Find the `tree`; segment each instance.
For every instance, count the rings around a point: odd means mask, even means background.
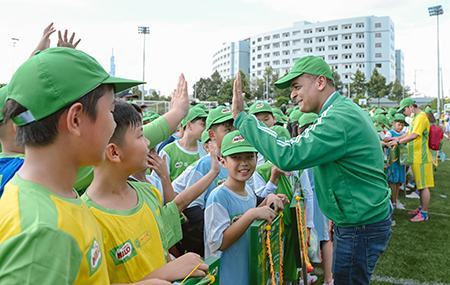
[[[337,71],[333,71],[334,86],[335,86],[336,91],[337,91],[342,94],[343,90],[343,84],[341,80],[341,78],[338,72]]]
[[[399,103],[405,96],[405,89],[400,83],[398,80],[394,80],[396,81],[393,83],[391,91],[388,97],[390,100],[395,101]]]
[[[369,81],[367,84],[367,89],[368,95],[370,98],[374,98],[378,99],[378,106],[379,104],[380,99],[386,97],[390,92],[392,86],[391,82],[390,84],[386,84],[386,78],[379,73],[377,69],[378,68],[375,68]]]
[[[265,88],[264,80],[260,78],[256,78],[252,80],[251,85],[252,95],[258,99],[262,99],[264,95],[264,86]]]
[[[136,86],[132,88],[131,91],[133,97],[141,98],[142,92],[139,88],[140,87]]]
[[[193,86],[194,93],[195,97],[202,101],[209,100],[217,100],[215,99],[218,94],[219,89],[221,88],[223,83],[222,79],[220,75],[216,70],[209,78],[200,78]]]
[[[351,97],[355,97],[355,100],[358,100],[364,98],[367,90],[365,74],[358,69],[354,74],[352,82],[350,85],[350,95]]]
[[[214,98],[220,103],[218,104],[228,103],[226,102],[231,103],[232,99],[233,89],[234,78],[233,78],[226,80],[221,86],[218,92],[218,96]],[[250,84],[246,75],[241,71],[239,71],[241,76],[242,88],[242,92],[245,93],[245,99],[249,101],[251,97]]]

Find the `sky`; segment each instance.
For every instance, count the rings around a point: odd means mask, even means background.
[[[42,0],[38,1],[24,0],[0,0],[0,83],[7,83],[15,70],[30,54],[40,39],[43,29],[51,22],[59,29],[68,29],[75,32],[82,40],[78,48],[92,55],[109,71],[109,62],[113,48],[116,60],[116,76],[142,80],[142,65],[143,37],[137,33],[137,26],[150,26],[150,34],[146,39],[146,75],[147,87],[156,89],[166,96],[175,88],[179,74],[184,72],[190,87],[200,78],[210,76],[212,72],[212,55],[223,42],[245,39],[259,33],[292,26],[293,22],[303,20],[314,22],[361,16],[391,16],[395,27],[395,48],[404,51],[405,83],[422,96],[437,97],[436,17],[429,17],[427,8],[436,5],[443,5],[444,13],[440,18],[440,38],[441,64],[443,75],[443,92],[445,97],[450,97],[450,38],[447,33],[450,29],[450,0],[433,1],[405,0],[345,0],[341,1],[259,0],[183,0],[176,1],[136,0],[121,1],[117,0],[104,1],[94,0]],[[52,46],[56,46],[57,38],[56,33],[52,37]],[[12,37],[20,39],[13,47]]]

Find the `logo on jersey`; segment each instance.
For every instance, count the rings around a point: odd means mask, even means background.
[[[181,161],[179,161],[175,163],[175,168],[181,168],[183,166],[183,162]]]
[[[89,250],[88,249],[87,257],[89,268],[89,274],[90,276],[95,273],[100,266],[100,265],[102,261],[102,253],[99,245],[97,241],[98,240],[94,240]]]
[[[115,264],[116,265],[118,265],[124,263],[129,260],[136,255],[136,252],[131,241],[129,240],[124,243],[110,250],[110,254],[112,257]]]

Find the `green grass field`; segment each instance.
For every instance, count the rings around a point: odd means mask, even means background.
[[[387,280],[386,277],[390,277],[392,282],[380,281],[373,281],[372,284],[427,284],[446,283],[450,284],[450,240],[450,159],[440,165],[435,173],[435,188],[431,190],[430,213],[430,221],[423,223],[413,223],[409,222],[409,216],[406,211],[396,210],[395,215],[396,225],[393,229],[393,234],[387,250],[378,263],[373,279],[378,280]],[[404,202],[407,209],[415,209],[418,205],[419,199],[406,199],[402,196],[401,201]],[[444,152],[450,156],[450,144],[447,140],[444,145]]]
[[[394,214],[396,224],[393,228],[393,234],[387,249],[378,262],[371,284],[379,285],[398,284],[403,285],[450,284],[450,164],[450,160],[448,160],[440,164],[435,174],[435,188],[431,190],[430,213],[430,221],[423,223],[413,223],[409,221],[410,216],[407,214],[407,210],[396,210]],[[418,205],[420,199],[406,199],[401,191],[399,200],[409,209],[415,209]],[[444,152],[450,157],[450,141],[445,141],[444,146]],[[319,280],[314,284],[322,284],[321,268],[317,267]]]

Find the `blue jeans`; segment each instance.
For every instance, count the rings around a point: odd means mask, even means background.
[[[344,227],[334,226],[333,253],[333,276],[335,285],[369,284],[371,276],[373,272],[378,259],[386,248],[391,235],[391,218],[389,214],[389,217],[383,221],[367,225],[351,227]]]

